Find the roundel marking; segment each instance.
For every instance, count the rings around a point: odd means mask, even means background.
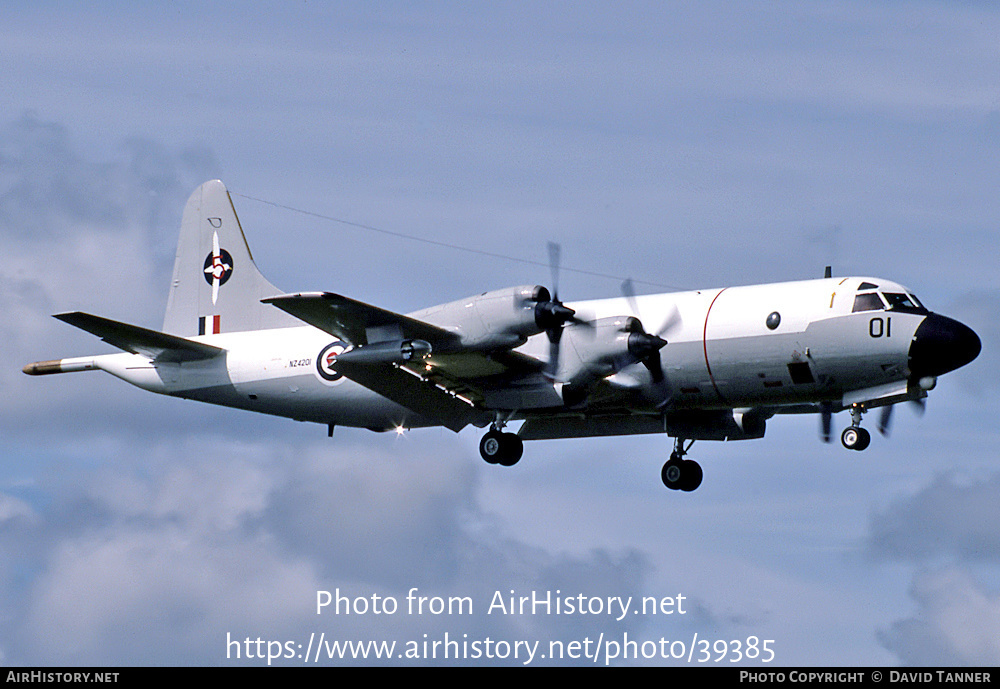
[[[343,380],[343,376],[334,370],[333,366],[336,362],[336,358],[347,349],[344,343],[340,341],[336,341],[323,348],[316,359],[316,364],[317,372],[321,378],[329,382],[334,383],[339,382]]]
[[[231,276],[233,272],[233,260],[229,252],[224,249],[219,249],[218,252],[213,251],[208,254],[204,263],[204,276],[209,285],[220,286],[225,284]]]

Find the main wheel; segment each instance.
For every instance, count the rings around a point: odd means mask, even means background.
[[[684,474],[683,467],[684,461],[672,455],[671,459],[664,464],[661,471],[661,479],[665,486],[672,490],[676,490],[681,489],[682,482]]]
[[[523,454],[523,442],[518,435],[511,433],[504,433],[492,430],[485,434],[480,443],[480,449],[481,455],[486,462],[492,464],[499,464],[505,466],[512,466],[518,462]]]
[[[507,467],[515,465],[523,455],[523,441],[516,433],[501,433],[501,454],[498,463]]]
[[[661,479],[666,487],[673,490],[681,490],[687,492],[693,491],[699,487],[703,478],[703,471],[699,464],[692,460],[683,460],[675,454],[663,466],[661,473]]]
[[[842,434],[841,439],[842,443],[845,448],[858,451],[862,451],[868,447],[871,441],[870,433],[866,430],[860,427],[851,426],[845,429]]]
[[[502,451],[502,435],[499,431],[491,430],[484,435],[480,443],[480,452],[483,459],[490,464],[495,464],[499,463]]]
[[[680,490],[687,492],[696,490],[701,484],[703,477],[703,473],[702,469],[698,463],[692,460],[685,460],[682,464],[682,477],[680,485]]]

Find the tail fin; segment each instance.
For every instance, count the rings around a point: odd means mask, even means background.
[[[261,303],[261,299],[282,293],[265,279],[255,265],[227,189],[221,181],[215,180],[201,185],[190,197],[184,210],[174,269],[163,327],[164,332],[185,337],[196,335],[294,326],[302,324],[279,309]]]

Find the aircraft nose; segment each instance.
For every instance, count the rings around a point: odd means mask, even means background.
[[[981,341],[975,332],[967,326],[953,319],[931,312],[915,331],[909,352],[909,368],[914,377],[937,376],[959,368],[974,360],[981,352]]]

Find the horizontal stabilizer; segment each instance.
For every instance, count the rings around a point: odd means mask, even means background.
[[[283,295],[261,300],[267,304],[271,304],[309,324],[357,347],[381,341],[416,339],[430,342],[436,350],[441,344],[456,343],[460,338],[450,331],[410,317],[329,292],[315,292]]]
[[[176,336],[80,312],[72,312],[54,315],[57,319],[96,335],[106,342],[127,352],[143,355],[154,361],[169,362],[184,362],[212,358],[224,353],[224,349]]]

